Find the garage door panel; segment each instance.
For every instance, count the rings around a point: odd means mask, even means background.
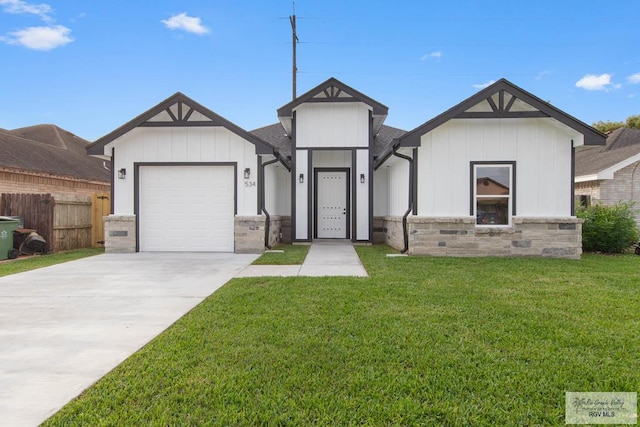
[[[140,251],[232,252],[234,248],[234,208],[235,204],[234,177],[234,168],[230,166],[140,166],[139,199]]]

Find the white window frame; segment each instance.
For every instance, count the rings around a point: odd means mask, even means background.
[[[513,218],[516,214],[515,209],[515,184],[516,182],[515,177],[516,161],[471,161],[471,192],[470,214],[475,218],[475,223],[476,227],[495,227],[504,228],[511,227]],[[484,167],[493,167],[497,168],[502,167],[508,168],[509,172],[509,196],[491,195],[477,195],[477,170]],[[484,198],[495,198],[500,197],[507,199],[507,224],[479,224],[478,219],[477,200]]]

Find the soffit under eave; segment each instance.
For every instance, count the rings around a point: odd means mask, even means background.
[[[292,124],[293,120],[292,117],[286,116],[280,116],[278,118],[284,129],[287,135],[292,135]],[[373,133],[375,136],[379,132],[382,127],[387,116],[379,116],[373,115]],[[370,107],[369,106],[369,111],[372,111]]]

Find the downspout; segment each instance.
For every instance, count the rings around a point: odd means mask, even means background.
[[[265,167],[271,164],[275,163],[279,161],[279,152],[274,152],[275,157],[274,159],[261,164],[261,184],[262,188],[260,200],[260,209],[262,213],[264,213],[266,218],[265,225],[264,245],[268,250],[273,249],[269,244],[270,220],[270,215],[265,206]]]
[[[407,160],[409,163],[409,184],[408,207],[402,218],[403,237],[404,241],[404,246],[401,252],[403,254],[407,252],[409,248],[409,239],[407,227],[407,218],[409,214],[413,211],[413,189],[414,163],[412,158],[397,152],[397,146],[394,146],[392,150],[392,154],[397,157]]]

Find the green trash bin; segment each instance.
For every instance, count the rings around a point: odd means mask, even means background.
[[[10,217],[0,216],[0,260],[5,260],[9,258],[15,258],[15,251],[13,247],[13,238],[14,232],[18,227],[19,221]]]

